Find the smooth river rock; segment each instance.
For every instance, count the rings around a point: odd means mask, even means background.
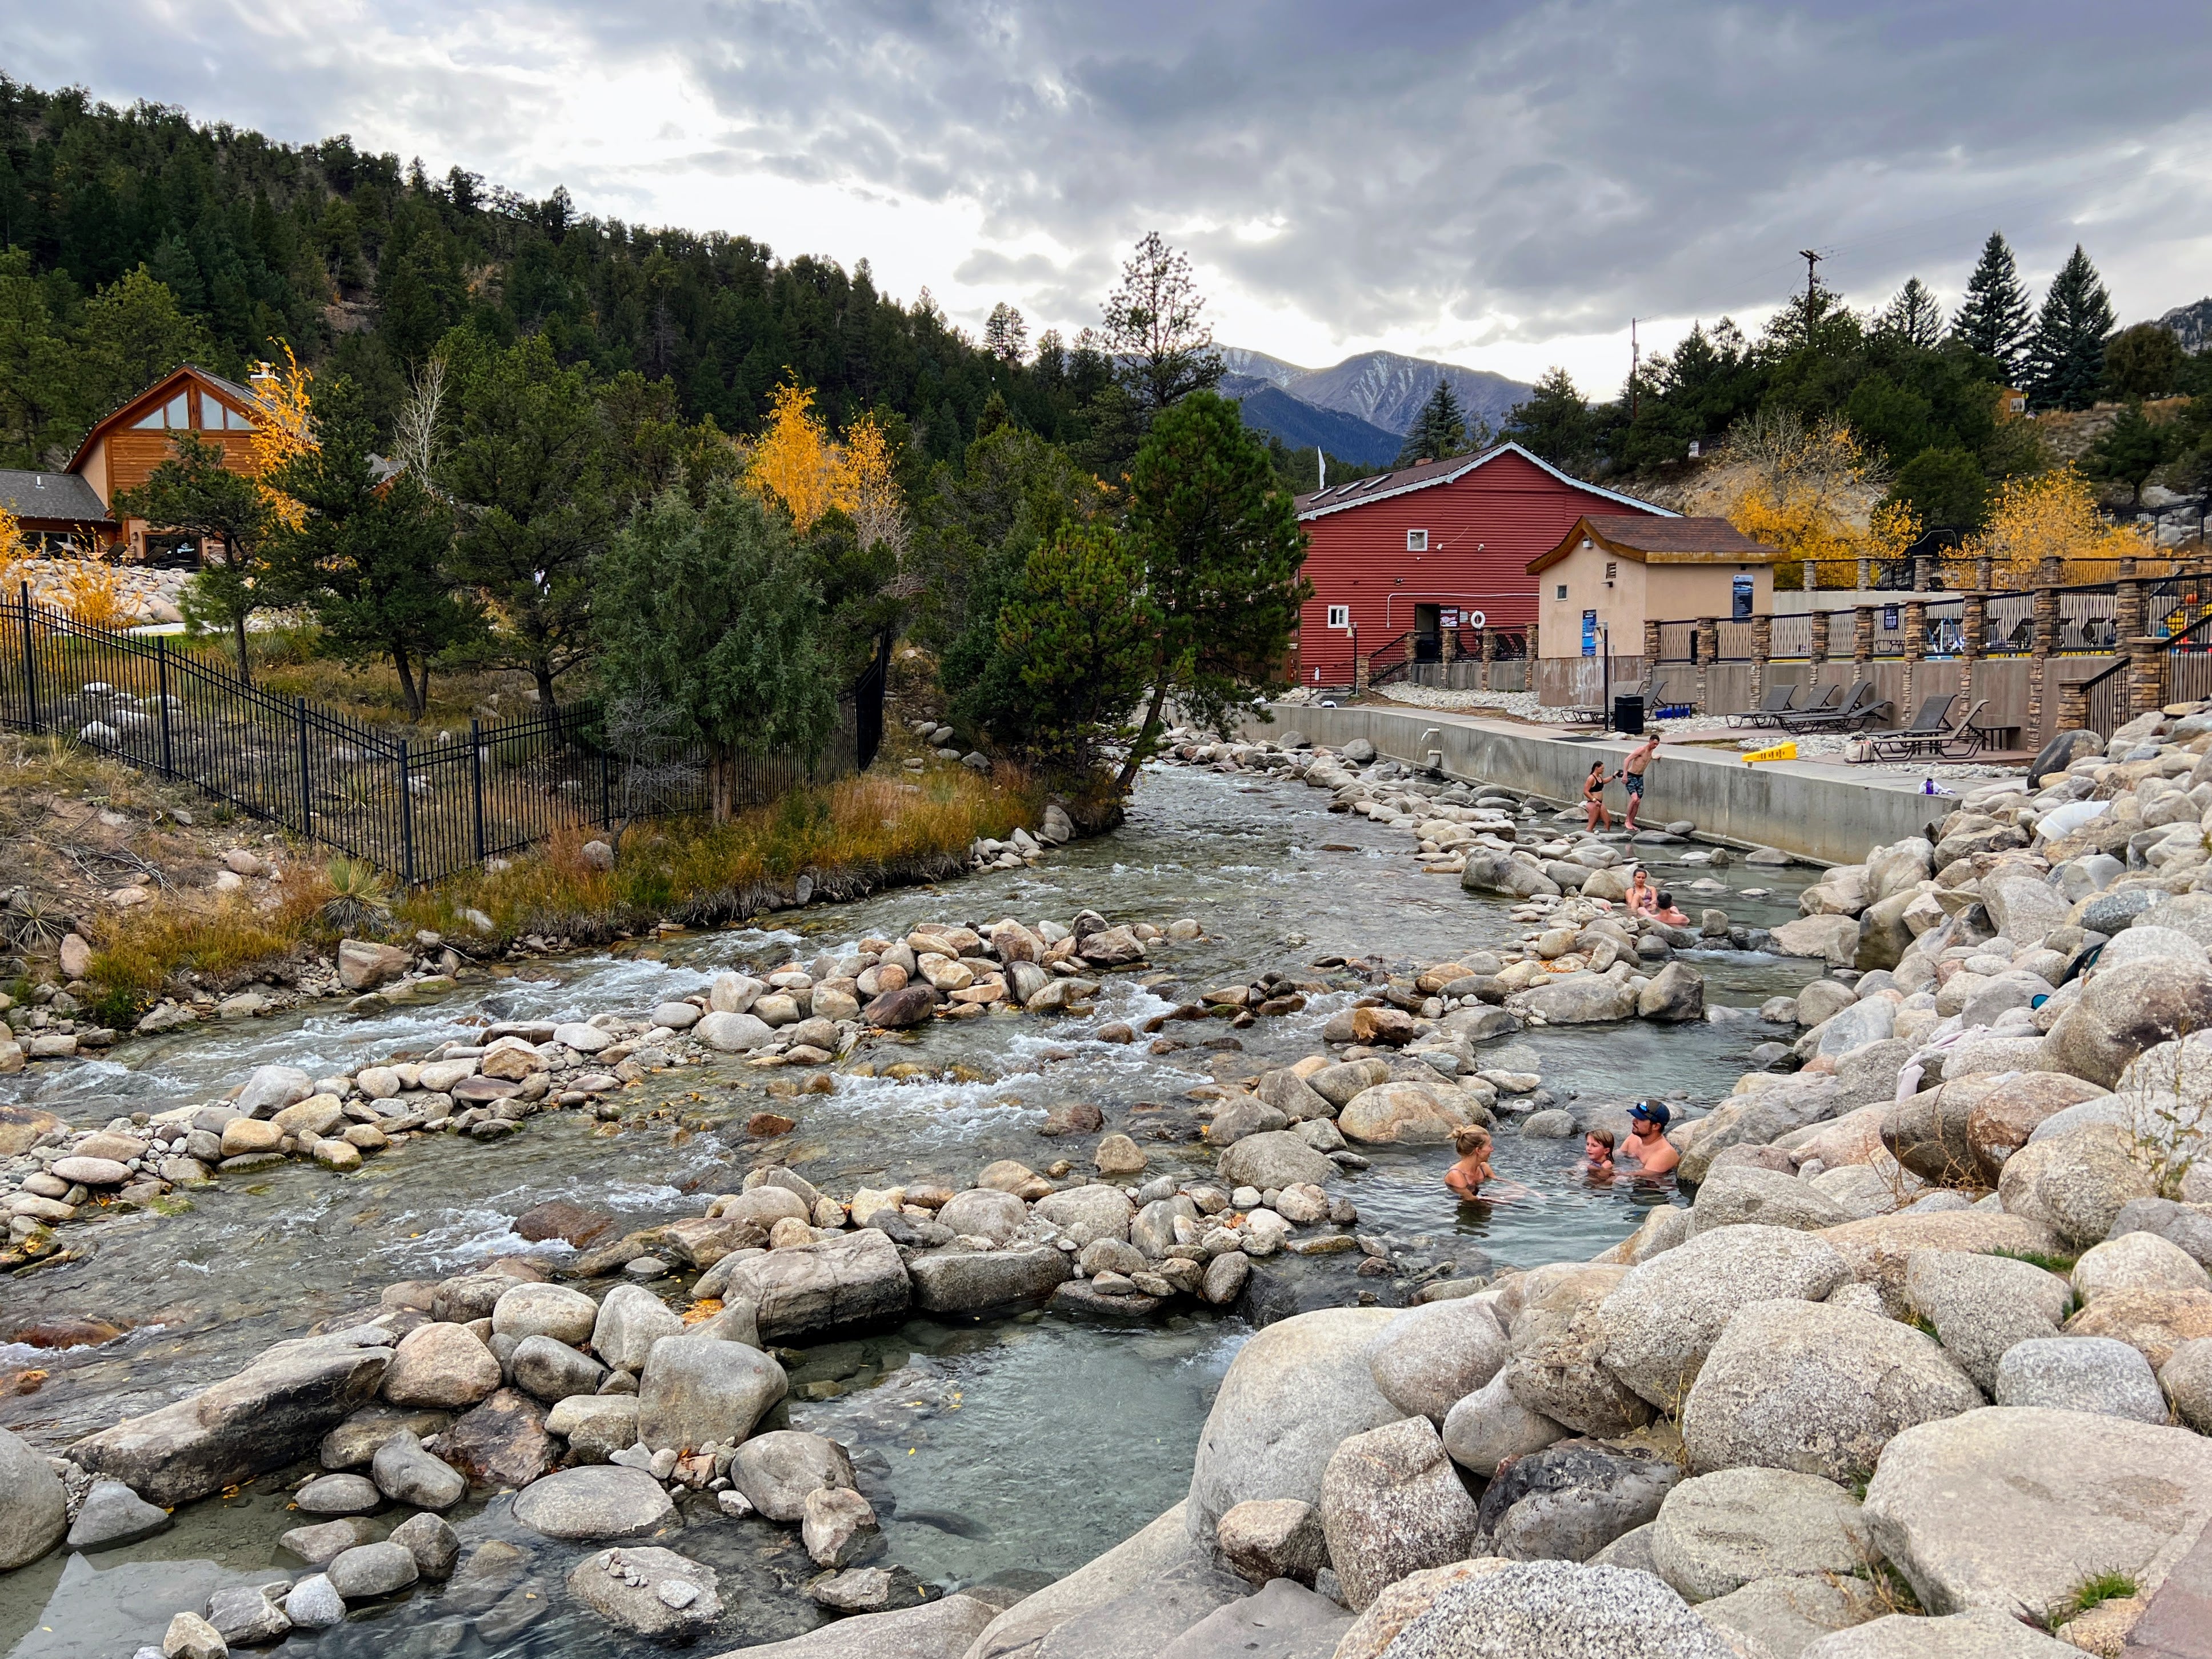
[[[559,1470],[532,1484],[515,1496],[514,1509],[515,1519],[523,1525],[550,1537],[575,1540],[633,1537],[650,1533],[675,1515],[675,1507],[662,1487],[647,1472],[614,1464]]]

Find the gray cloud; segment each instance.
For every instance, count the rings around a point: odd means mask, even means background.
[[[15,72],[47,82],[81,77],[105,95],[158,97],[299,138],[374,115],[493,176],[543,188],[530,136],[574,88],[672,63],[715,117],[667,166],[702,175],[769,178],[974,210],[981,240],[939,280],[1004,289],[1042,325],[1088,321],[1122,247],[1155,225],[1189,248],[1213,281],[1260,307],[1322,319],[1334,337],[1536,341],[1620,330],[1629,316],[1711,316],[1771,305],[1797,279],[1796,248],[1832,246],[1827,273],[1856,302],[1872,304],[1912,271],[1954,286],[1993,223],[2007,230],[2032,274],[2050,270],[2078,238],[2106,270],[2124,316],[2156,312],[2203,291],[2212,157],[2184,126],[2212,71],[2212,33],[2201,7],[2149,3],[1667,4],[1593,0],[1469,5],[950,4],[923,0],[552,3],[333,13],[278,30],[227,5],[87,0],[58,17],[0,26]],[[580,201],[616,212],[655,194],[649,166],[613,157],[566,172]],[[658,131],[666,112],[644,110],[637,131]]]

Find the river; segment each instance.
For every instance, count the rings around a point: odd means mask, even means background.
[[[508,1221],[532,1203],[568,1197],[638,1227],[700,1211],[704,1193],[734,1189],[758,1153],[741,1132],[748,1113],[771,1103],[799,1118],[788,1161],[829,1191],[930,1177],[958,1188],[1000,1156],[1042,1168],[1089,1146],[1036,1134],[1048,1105],[1087,1099],[1117,1128],[1199,1121],[1182,1091],[1207,1079],[1218,1054],[1196,1047],[1166,1056],[1087,1039],[1106,1020],[1139,1022],[1196,990],[1336,955],[1425,963],[1517,938],[1507,906],[1420,872],[1406,834],[1327,811],[1328,794],[1299,785],[1186,769],[1148,768],[1119,830],[1051,854],[1042,866],[791,914],[788,930],[684,933],[627,951],[535,963],[431,1004],[364,1018],[325,1008],[195,1029],[118,1048],[109,1060],[0,1079],[0,1090],[85,1124],[221,1094],[257,1064],[281,1060],[322,1075],[445,1040],[467,1016],[537,1018],[635,1011],[700,988],[726,967],[764,967],[930,919],[1066,918],[1087,905],[1119,921],[1197,918],[1206,935],[1161,957],[1173,985],[1112,975],[1091,1018],[990,1016],[874,1043],[862,1059],[915,1060],[933,1077],[840,1079],[835,1093],[770,1102],[744,1067],[679,1069],[648,1079],[669,1101],[669,1118],[613,1133],[581,1112],[542,1114],[504,1142],[416,1139],[343,1178],[298,1164],[196,1194],[182,1214],[119,1213],[70,1234],[87,1258],[7,1283],[0,1334],[60,1316],[98,1316],[130,1329],[106,1346],[51,1352],[0,1342],[0,1372],[35,1364],[51,1373],[38,1392],[0,1400],[0,1421],[44,1450],[228,1375],[272,1341],[363,1306],[393,1279],[437,1277],[507,1254],[567,1256],[567,1246],[525,1244]],[[885,1557],[935,1585],[1035,1586],[1079,1565],[1177,1499],[1212,1391],[1249,1328],[1239,1319],[1189,1311],[1149,1328],[1109,1328],[1044,1314],[988,1323],[915,1320],[894,1333],[813,1347],[793,1369],[789,1422],[847,1443],[885,1523]],[[0,1648],[15,1659],[121,1659],[216,1584],[303,1575],[275,1538],[302,1520],[278,1489],[190,1505],[164,1534],[89,1559],[60,1553],[0,1579]],[[1381,1149],[1340,1188],[1408,1267],[1468,1273],[1589,1255],[1625,1236],[1660,1194],[1577,1183],[1580,1140],[1528,1140],[1502,1131],[1495,1165],[1535,1196],[1487,1207],[1454,1205],[1439,1182],[1448,1149]],[[569,1604],[558,1579],[583,1552],[520,1532],[498,1499],[450,1516],[464,1534],[529,1543],[545,1613],[523,1630],[484,1634],[432,1587],[283,1648],[325,1655],[612,1656],[647,1651]],[[1537,1030],[1485,1056],[1540,1071],[1555,1095],[1607,1102],[1680,1091],[1698,1103],[1726,1092],[1770,1026],[1739,1022]],[[813,1572],[789,1530],[723,1520],[687,1498],[688,1530],[665,1542],[718,1568],[727,1613],[705,1652],[781,1638],[820,1620],[796,1588]],[[1676,870],[1729,889],[1691,896],[1755,926],[1790,920],[1808,870]],[[1710,1002],[1747,1008],[1812,976],[1815,964],[1734,953],[1699,953]],[[1319,1051],[1319,1025],[1349,999],[1341,992],[1239,1033],[1247,1056],[1282,1063]],[[1211,1164],[1203,1147],[1146,1140],[1154,1173]]]

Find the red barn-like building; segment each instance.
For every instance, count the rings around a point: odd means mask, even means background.
[[[1447,629],[1475,626],[1525,631],[1537,620],[1539,578],[1528,573],[1528,562],[1552,550],[1585,514],[1637,512],[1674,517],[1667,509],[1571,478],[1516,444],[1507,443],[1480,453],[1402,469],[1299,496],[1295,506],[1310,541],[1304,571],[1315,591],[1301,613],[1298,677],[1307,685],[1351,685],[1355,653],[1372,657],[1406,635],[1404,648],[1421,661],[1440,658]]]

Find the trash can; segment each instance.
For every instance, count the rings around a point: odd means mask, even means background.
[[[1639,736],[1644,732],[1644,700],[1641,695],[1617,695],[1613,700],[1613,726],[1616,733]]]

